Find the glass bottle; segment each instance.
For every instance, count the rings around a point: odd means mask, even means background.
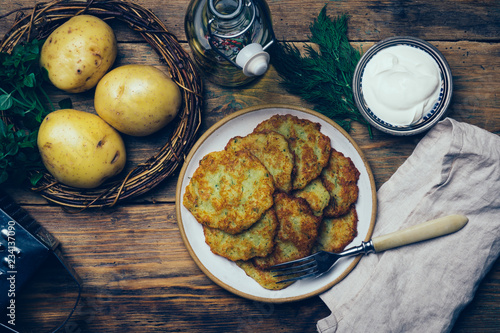
[[[272,28],[271,15],[267,3],[263,0],[191,0],[185,18],[185,27],[186,35],[196,63],[210,81],[223,86],[241,86],[253,80],[267,71],[269,60],[269,54],[265,51],[275,40]]]

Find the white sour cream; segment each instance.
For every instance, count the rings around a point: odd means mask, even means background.
[[[438,100],[441,86],[441,77],[439,67],[433,58],[424,51],[407,45],[398,45],[381,50],[370,59],[365,68],[362,78],[362,88],[365,101],[372,112],[382,120],[391,124],[403,126],[414,124],[423,118],[433,107]]]

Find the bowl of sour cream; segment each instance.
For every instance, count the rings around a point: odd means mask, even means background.
[[[353,78],[353,93],[356,104],[362,115],[372,126],[386,133],[397,135],[413,135],[426,131],[442,118],[446,112],[450,103],[452,95],[452,77],[450,68],[444,56],[431,44],[423,40],[412,37],[392,37],[383,40],[371,47],[361,58],[356,67]]]

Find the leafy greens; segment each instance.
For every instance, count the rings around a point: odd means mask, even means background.
[[[331,118],[347,131],[349,131],[353,120],[368,125],[366,121],[359,112],[355,104],[352,91],[352,81],[355,68],[361,57],[361,52],[352,47],[347,37],[347,26],[348,16],[344,14],[332,20],[327,15],[325,6],[310,27],[311,34],[309,38],[310,42],[316,44],[317,48],[308,44],[304,45],[306,55],[302,55],[297,47],[289,43],[279,43],[273,50],[273,58],[278,60],[273,65],[282,79],[281,83],[287,91],[298,96],[314,105],[315,110]]]
[[[43,87],[44,83],[48,81],[46,73],[39,65],[40,51],[44,41],[36,40],[27,43],[16,45],[10,54],[5,52],[0,53],[0,183],[8,182],[18,183],[29,179],[33,185],[41,178],[42,174],[34,171],[43,170],[43,166],[36,143],[39,126],[44,117],[54,109]]]

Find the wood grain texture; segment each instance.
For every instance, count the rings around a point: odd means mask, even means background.
[[[220,288],[204,275],[191,258],[182,242],[175,215],[175,191],[177,177],[173,176],[145,195],[111,209],[70,212],[53,205],[26,189],[9,188],[8,192],[44,226],[61,241],[63,252],[82,279],[84,287],[81,304],[66,327],[66,332],[316,332],[315,322],[331,313],[318,297],[291,304],[265,304],[242,299]],[[354,46],[367,50],[375,42],[394,35],[409,35],[425,39],[438,48],[447,59],[453,74],[454,92],[448,116],[500,135],[500,2],[496,0],[394,1],[327,1],[329,15],[350,14],[348,36]],[[49,262],[19,297],[18,328],[25,332],[41,332],[58,324],[71,307],[75,294],[71,280],[57,262]],[[221,88],[205,80],[203,120],[200,134],[225,116],[246,107],[270,103],[279,103],[313,107],[296,96],[288,94],[279,84],[280,78],[272,66],[262,78],[243,88],[235,89]],[[374,130],[372,139],[363,125],[354,123],[350,134],[364,152],[370,164],[378,188],[387,181],[412,152],[422,136],[403,138],[391,136]],[[500,261],[498,260],[479,286],[474,299],[458,317],[452,333],[500,332]],[[277,38],[302,48],[310,35],[309,26],[326,3],[319,0],[268,0]],[[119,23],[111,22],[120,45],[116,65],[135,63],[159,65],[158,57],[138,34]],[[139,0],[134,1],[153,11],[177,37],[185,49],[189,51],[184,32],[184,17],[189,0]],[[152,155],[164,138],[161,133],[147,138],[125,138],[129,155],[129,167]],[[93,112],[93,91],[71,96],[75,108]],[[0,17],[12,10],[34,5],[34,0],[0,1]],[[7,32],[13,21],[13,15],[0,19],[0,36]],[[69,96],[50,88],[51,99],[56,102]]]

